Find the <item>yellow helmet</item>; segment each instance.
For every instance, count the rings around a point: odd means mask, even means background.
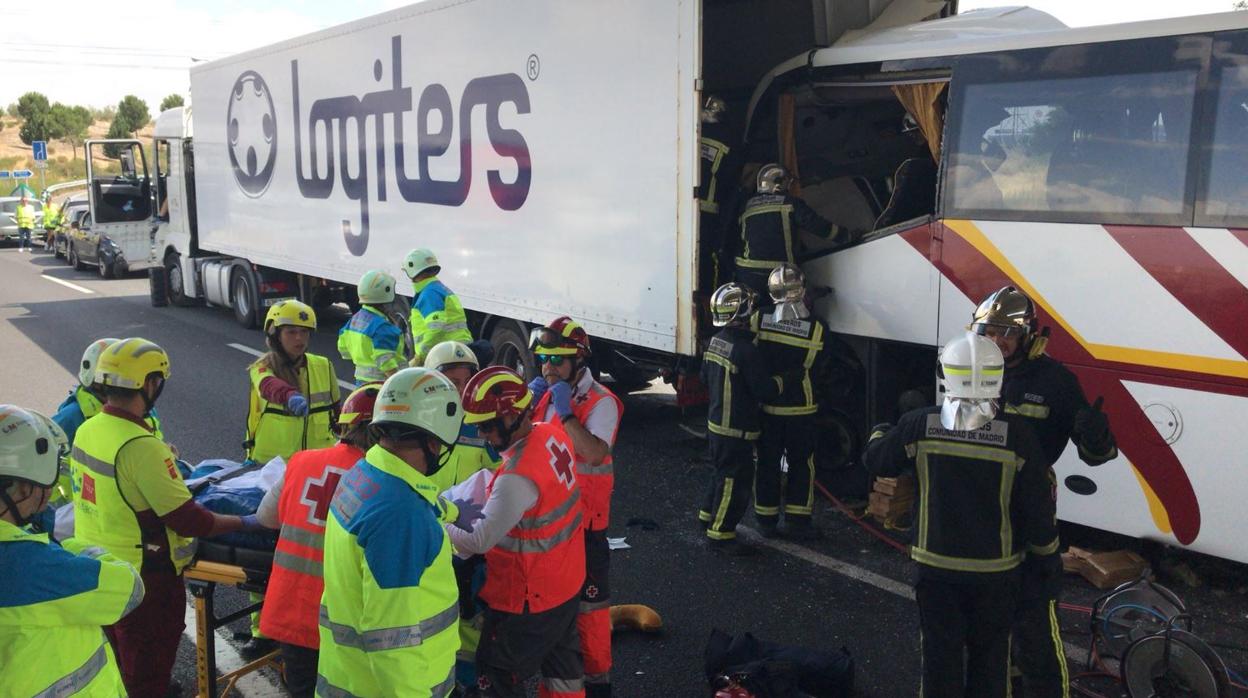
[[[136,390],[142,387],[148,376],[155,373],[166,379],[170,376],[170,362],[167,354],[158,344],[142,338],[132,337],[115,342],[101,355],[96,370],[96,381],[102,385]]]
[[[303,327],[314,331],[317,326],[316,316],[312,307],[300,301],[291,299],[292,300],[282,300],[273,305],[266,314],[264,325],[264,331],[266,335],[276,333],[280,327],[286,326]]]

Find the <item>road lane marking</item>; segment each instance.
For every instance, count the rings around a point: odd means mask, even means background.
[[[230,343],[226,346],[257,357],[263,356],[264,352],[258,350],[248,346],[236,343]],[[341,388],[349,392],[354,391],[357,386],[353,383],[339,379],[338,384]]]
[[[61,279],[43,274],[40,274],[41,278],[59,284],[84,294],[94,294],[95,292],[90,289]]]
[[[237,680],[234,694],[248,698],[267,698],[287,695],[263,670],[247,674]],[[216,630],[215,654],[216,666],[219,674],[225,674],[245,666],[248,662],[244,660],[231,643],[223,626]],[[194,605],[188,603],[184,618],[186,629],[183,634],[194,648],[196,646],[195,628],[196,626],[196,614]],[[184,690],[195,690],[190,687],[184,687]]]

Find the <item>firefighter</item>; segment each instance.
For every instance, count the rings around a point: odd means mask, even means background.
[[[443,698],[455,690],[455,659],[458,646],[458,592],[451,561],[452,550],[439,518],[438,492],[427,476],[436,470],[457,438],[463,414],[455,388],[442,374],[423,368],[405,368],[392,375],[382,386],[376,400],[370,430],[376,443],[340,481],[326,517],[323,567],[324,591],[319,612],[320,653],[316,694],[324,696],[429,696]]]
[[[450,528],[451,539],[461,554],[486,556],[486,580],[480,595],[488,606],[477,656],[479,694],[487,698],[520,698],[526,695],[524,682],[534,674],[542,674],[539,694],[546,698],[574,698],[586,696],[576,619],[585,575],[585,557],[582,497],[570,437],[556,424],[532,421],[534,398],[520,376],[510,369],[494,366],[481,371],[470,380],[464,395],[465,420],[476,424],[487,441],[502,454],[504,461],[488,485],[483,522],[470,533]]]
[[[11,405],[0,405],[0,665],[3,676],[3,694],[17,696],[118,696],[126,695],[114,654],[100,626],[116,624],[139,605],[145,592],[136,568],[103,551],[89,548],[78,539],[52,543],[47,534],[32,534],[23,528],[45,507],[64,458],[68,455],[68,437],[44,415]]]
[[[759,316],[758,348],[771,372],[776,375],[796,370],[801,378],[787,382],[785,391],[775,400],[764,401],[762,406],[761,433],[758,445],[758,465],[754,484],[755,512],[763,536],[776,535],[781,511],[784,515],[784,527],[780,532],[788,537],[805,541],[819,534],[812,524],[818,403],[817,391],[828,365],[830,348],[824,343],[828,328],[817,318],[812,317],[806,302],[805,276],[798,266],[786,263],[773,270],[768,280],[768,290],[775,307],[774,312]],[[782,476],[781,457],[788,461],[787,477]]]
[[[723,99],[709,94],[704,101],[701,113],[700,157],[701,171],[697,195],[700,213],[699,226],[700,253],[699,268],[700,291],[710,291],[718,286],[720,277],[726,275],[728,269],[720,266],[720,254],[725,246],[727,222],[733,219],[737,207],[738,181],[742,164],[737,140],[726,122],[727,106]]]
[[[760,434],[760,403],[776,400],[784,392],[785,376],[770,375],[756,345],[750,327],[755,305],[754,292],[736,283],[728,283],[717,289],[711,300],[712,323],[722,329],[712,338],[703,356],[702,379],[709,391],[708,422],[708,440],[710,459],[715,470],[698,516],[704,526],[711,548],[746,554],[751,550],[737,542],[735,529],[749,503],[754,466],[754,445]]]
[[[342,358],[353,362],[355,368],[354,375],[357,386],[373,382],[382,382],[407,364],[407,349],[403,329],[389,317],[388,311],[396,296],[396,279],[382,270],[370,270],[362,276],[357,286],[357,296],[362,306],[340,330],[337,345]]]
[[[280,530],[259,626],[264,635],[279,643],[283,665],[283,679],[290,694],[297,697],[313,696],[315,692],[319,640],[317,627],[318,611],[324,586],[322,575],[324,535],[329,505],[341,477],[357,463],[374,444],[368,430],[380,384],[368,384],[353,391],[344,401],[337,422],[338,444],[329,448],[299,451],[290,458],[283,476],[266,494],[257,512],[259,522],[269,528]]]
[[[767,297],[767,278],[773,268],[782,263],[796,264],[803,251],[799,232],[804,231],[842,246],[851,244],[861,237],[861,232],[843,228],[824,219],[802,200],[789,194],[791,178],[787,170],[779,164],[771,163],[760,167],[756,179],[756,194],[748,200],[738,222],[740,230],[739,248],[735,259],[736,271],[735,280],[762,297]]]
[[[1046,338],[1039,329],[1033,301],[1015,287],[1009,285],[987,296],[974,313],[971,330],[993,341],[1006,358],[1002,397],[1003,411],[1025,417],[1031,425],[1043,450],[1045,470],[1055,490],[1057,479],[1052,467],[1069,443],[1073,443],[1081,460],[1094,467],[1117,457],[1117,447],[1107,417],[1100,409],[1100,400],[1090,406],[1073,372],[1044,353]],[[1025,570],[1014,630],[1018,661],[1027,698],[1068,695],[1069,676],[1056,615],[1062,580],[1060,561],[1053,559],[1050,570],[1032,566]]]
[[[410,317],[410,327],[413,339],[412,365],[423,365],[426,354],[437,344],[444,341],[456,341],[468,343],[473,341],[462,305],[456,295],[436,277],[441,268],[435,254],[425,247],[411,250],[404,262],[404,272],[412,280],[414,295]]]
[[[335,441],[331,427],[340,399],[339,385],[333,365],[327,358],[306,351],[317,325],[316,315],[311,307],[297,300],[282,300],[273,305],[266,314],[263,330],[269,350],[249,367],[250,397],[245,446],[248,459],[263,464],[277,456],[287,459],[299,450],[331,447]]]
[[[88,545],[97,546],[140,570],[145,590],[144,600],[132,613],[108,628],[126,688],[131,696],[162,696],[169,690],[173,664],[184,625],[186,598],[181,572],[192,560],[196,536],[215,536],[239,530],[256,530],[260,527],[254,515],[240,517],[214,514],[193,501],[167,445],[153,434],[150,424],[144,420],[161,394],[171,371],[168,356],[157,344],[141,338],[127,338],[113,343],[100,357],[95,373],[106,400],[102,411],[79,427],[70,459],[74,496],[75,536]]]
[[[559,424],[572,443],[585,514],[586,577],[579,608],[578,625],[584,664],[586,695],[590,698],[611,696],[611,640],[608,525],[614,480],[612,451],[618,432],[624,405],[614,393],[594,379],[587,363],[591,355],[590,338],[582,326],[567,316],[561,316],[537,332],[532,349],[543,374],[529,384],[538,399],[535,411],[536,419]]]
[[[894,477],[908,470],[917,470],[919,497],[911,553],[919,569],[916,591],[921,627],[922,695],[931,698],[999,698],[1008,695],[1010,626],[1018,591],[1020,566],[1045,566],[1058,556],[1055,504],[1040,445],[1026,418],[998,409],[1003,363],[1001,352],[989,340],[969,332],[947,344],[940,355],[944,387],[943,404],[908,411],[894,428],[875,426],[863,460],[869,471],[878,476]]]

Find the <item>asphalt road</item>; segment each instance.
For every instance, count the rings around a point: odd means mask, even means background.
[[[855,658],[858,693],[865,696],[913,696],[919,685],[917,614],[909,584],[912,569],[904,556],[867,534],[842,514],[821,503],[815,514],[825,537],[805,545],[759,540],[763,554],[745,559],[709,552],[693,515],[710,470],[698,432],[705,425],[701,414],[681,412],[667,390],[656,389],[625,397],[625,416],[615,452],[616,482],[611,537],[624,537],[630,548],[613,552],[613,602],[649,604],[664,617],[661,634],[616,633],[614,680],[618,697],[708,696],[702,665],[705,643],[713,627],[785,643],[831,649],[846,647]],[[76,272],[49,255],[2,248],[0,262],[0,400],[51,412],[76,382],[76,364],[86,343],[102,336],[143,336],[159,343],[170,353],[172,376],[158,405],[167,435],[190,463],[210,458],[240,459],[248,386],[246,368],[253,356],[236,347],[263,349],[261,334],[237,327],[230,313],[215,308],[151,308],[144,276],[105,281],[91,272]],[[1248,670],[1248,606],[1245,567],[1193,556],[1158,555],[1164,580],[1185,598],[1202,636],[1217,643],[1228,666]],[[1060,612],[1073,675],[1081,670],[1086,654],[1088,617],[1077,610]],[[350,367],[336,359],[335,336],[348,311],[340,307],[323,316],[311,350],[334,359],[340,377],[350,377]],[[190,695],[194,680],[194,624],[188,622],[175,675]],[[244,696],[283,695],[274,676],[265,671],[239,684]],[[1066,602],[1089,606],[1100,593],[1078,578],[1068,577]],[[239,666],[234,640],[221,631],[217,659],[225,669]],[[235,590],[220,589],[216,594],[221,612],[238,608],[244,596]],[[1122,695],[1109,680],[1087,683],[1104,696]],[[1202,586],[1187,587],[1184,569],[1195,570]],[[1086,537],[1088,532],[1068,531],[1070,538]],[[633,520],[647,520],[655,525],[626,525]]]

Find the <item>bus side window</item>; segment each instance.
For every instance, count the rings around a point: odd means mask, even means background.
[[[1180,224],[1188,208],[1188,158],[1198,67],[1174,66],[1169,70],[1047,77],[1043,67],[1063,63],[1051,54],[1045,60],[999,61],[1007,74],[970,77],[960,89],[960,103],[949,129],[952,143],[946,162],[947,213],[950,217],[1031,221]],[[1073,72],[1067,63],[1062,76]]]
[[[1248,53],[1248,32],[1241,32],[1231,36],[1227,43],[1219,45],[1219,60],[1222,64],[1216,78],[1218,87],[1208,168],[1207,188],[1204,197],[1202,215],[1198,216],[1197,224],[1218,227],[1242,227],[1248,223],[1248,65],[1243,65]]]

